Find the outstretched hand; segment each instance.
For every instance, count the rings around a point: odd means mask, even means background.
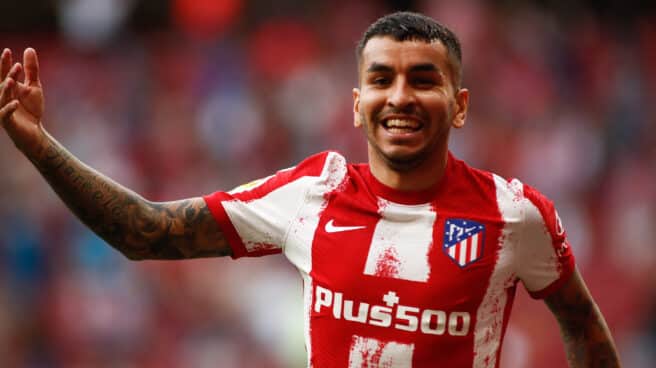
[[[0,57],[0,122],[16,146],[25,153],[32,153],[36,152],[43,136],[43,132],[41,128],[41,120],[43,116],[45,103],[43,91],[39,77],[39,68],[37,55],[35,49],[29,48],[24,51],[23,64],[17,63],[13,64],[11,50],[5,48]],[[20,72],[24,70],[24,82],[19,80]]]

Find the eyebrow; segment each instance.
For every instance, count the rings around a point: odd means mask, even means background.
[[[440,70],[435,64],[431,63],[423,63],[421,64],[413,65],[410,69],[411,72],[436,72],[441,74]]]
[[[366,71],[369,73],[384,72],[392,72],[393,68],[388,65],[380,63],[374,62],[368,67]]]
[[[441,74],[441,70],[433,63],[423,63],[414,65],[410,68],[410,72],[436,72]],[[365,70],[369,73],[384,72],[393,72],[393,68],[390,66],[385,64],[374,62]]]

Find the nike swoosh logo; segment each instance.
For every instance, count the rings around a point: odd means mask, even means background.
[[[366,226],[335,226],[333,223],[333,218],[326,223],[325,227],[325,231],[328,233],[333,233],[347,231],[357,230],[366,228]]]

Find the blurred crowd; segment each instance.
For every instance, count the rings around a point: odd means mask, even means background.
[[[7,31],[0,33],[0,47],[11,47],[18,56],[28,45],[38,49],[47,101],[45,127],[80,159],[151,200],[174,200],[228,189],[289,166],[319,150],[336,149],[352,161],[366,161],[365,137],[352,127],[352,89],[357,83],[354,47],[363,30],[375,19],[405,3],[365,0],[246,2],[237,0],[161,2],[169,14],[162,26],[137,29],[128,26],[138,0],[77,0],[58,3],[56,31]],[[638,8],[628,18],[590,9],[575,0],[570,8],[546,7],[545,2],[427,1],[406,2],[404,7],[423,12],[449,25],[462,39],[464,55],[464,84],[472,94],[466,128],[452,132],[452,151],[468,163],[535,186],[554,201],[564,223],[580,269],[609,324],[626,367],[653,367],[656,355],[656,206],[656,15]],[[78,223],[3,132],[0,141],[0,366],[9,368],[56,367],[196,368],[213,367],[304,367],[301,277],[281,256],[242,260],[214,259],[174,262],[130,262]],[[556,322],[541,301],[534,301],[520,286],[502,355],[503,367],[565,367],[565,357]]]

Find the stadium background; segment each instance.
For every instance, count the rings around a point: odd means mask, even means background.
[[[565,223],[580,268],[607,319],[627,367],[652,367],[656,357],[656,157],[656,18],[650,2],[590,1],[313,1],[176,0],[164,1],[111,0],[19,1],[0,2],[0,47],[11,47],[18,56],[27,45],[39,50],[47,101],[46,127],[78,157],[152,200],[171,200],[227,189],[291,165],[310,153],[333,147],[355,161],[366,160],[364,138],[352,128],[351,89],[356,83],[353,47],[363,29],[378,16],[395,9],[420,10],[441,20],[457,31],[464,44],[465,86],[471,89],[471,110],[466,128],[453,134],[453,151],[472,164],[532,184],[554,200]],[[0,137],[0,367],[302,367],[306,359],[302,341],[301,280],[281,256],[244,260],[215,259],[179,262],[129,262],[79,224],[5,136]],[[503,367],[565,367],[565,360],[556,323],[542,302],[532,301],[520,286],[504,348]]]

